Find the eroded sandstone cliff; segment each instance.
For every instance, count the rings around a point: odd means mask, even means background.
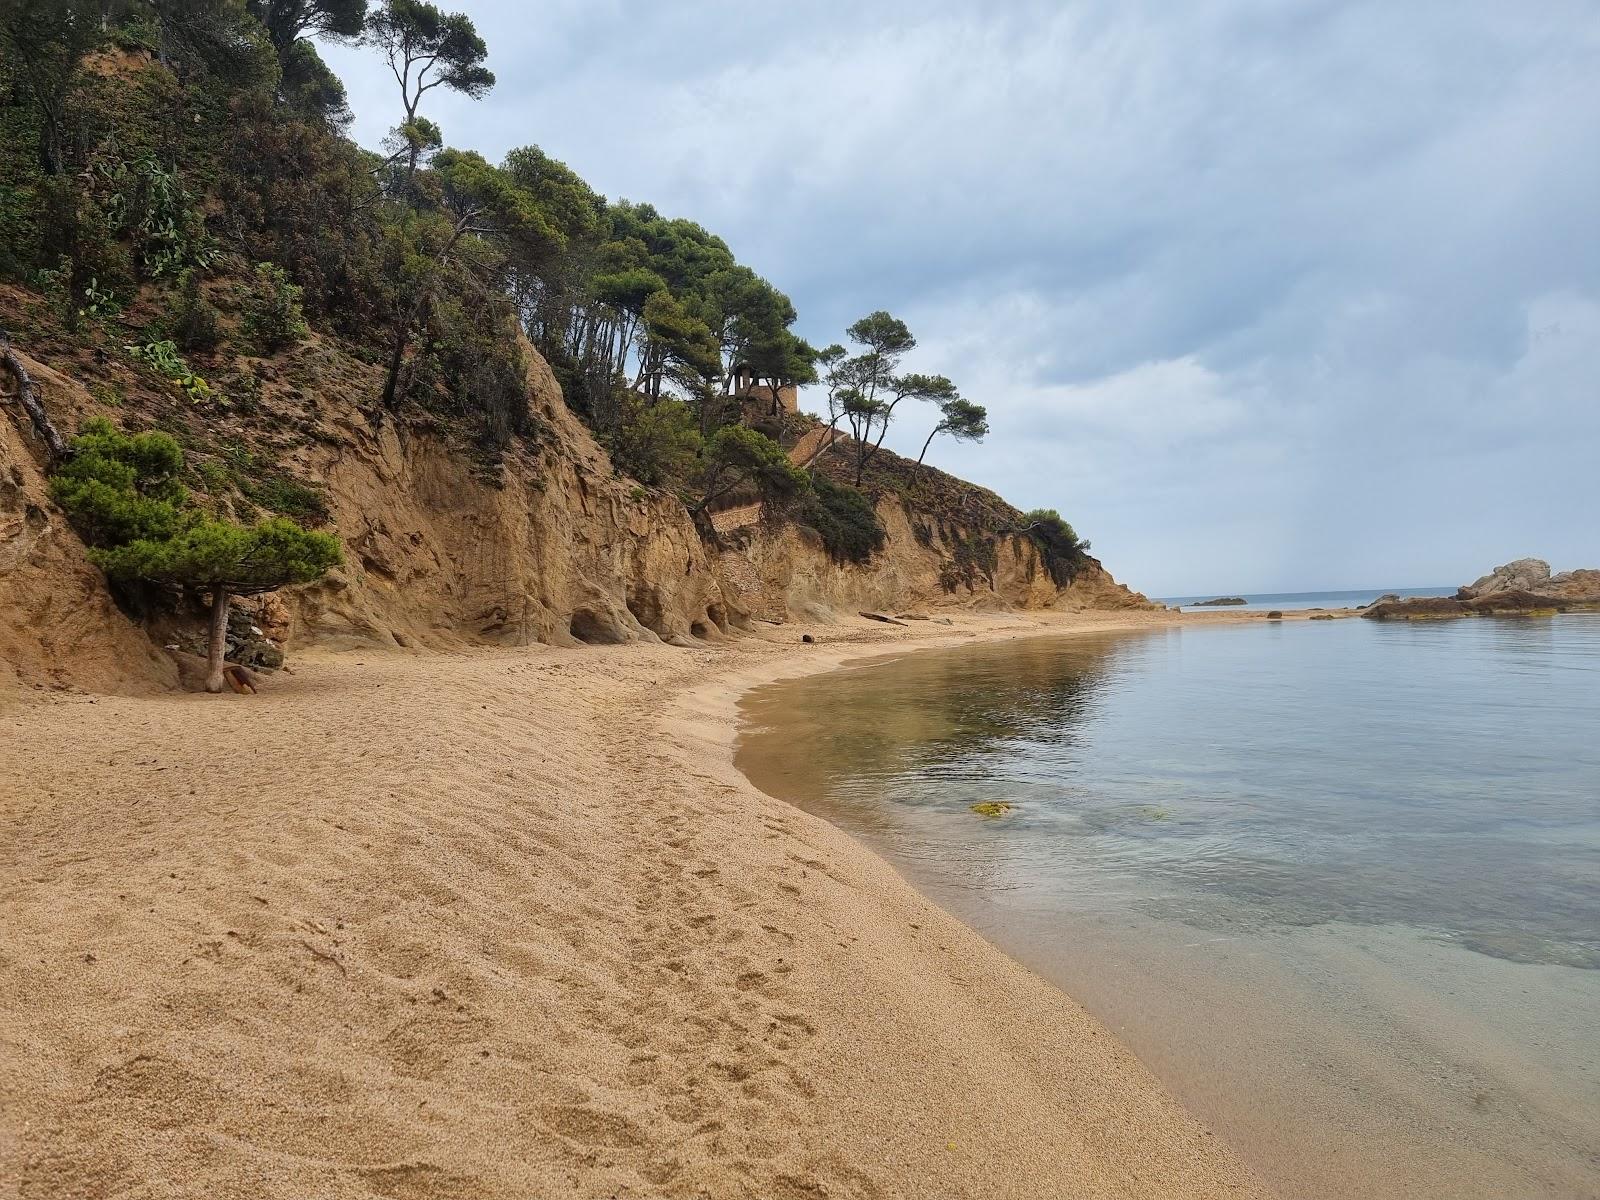
[[[1025,535],[983,536],[989,549],[972,561],[971,532],[957,522],[914,522],[893,496],[878,503],[888,542],[868,565],[838,565],[810,531],[779,519],[713,543],[704,540],[679,501],[619,475],[587,429],[567,408],[547,365],[529,349],[528,383],[536,433],[489,470],[436,422],[374,422],[352,397],[377,394],[375,370],[315,337],[278,359],[257,363],[249,411],[188,412],[122,366],[75,357],[56,364],[25,356],[54,420],[67,432],[98,411],[135,427],[205,428],[188,439],[192,458],[216,452],[316,482],[324,489],[327,523],[347,546],[347,565],[316,585],[282,591],[262,616],[291,641],[443,648],[456,645],[713,639],[760,620],[823,619],[869,607],[1125,607],[1145,603],[1088,559],[1066,588],[1056,588],[1034,542]],[[0,648],[9,687],[17,681],[117,690],[175,685],[173,662],[149,636],[170,637],[171,624],[134,621],[118,608],[75,535],[48,499],[42,448],[10,404],[0,437]],[[117,412],[107,409],[108,377],[116,384]]]

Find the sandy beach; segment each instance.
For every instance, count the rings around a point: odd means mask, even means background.
[[[29,1197],[732,1197],[1214,1197],[1264,1194],[1247,1172],[1094,1018],[915,893],[889,866],[831,826],[757,792],[731,767],[734,703],[745,686],[909,644],[1103,628],[1177,620],[1163,613],[956,616],[956,624],[779,626],[714,647],[529,648],[442,654],[309,652],[256,696],[33,694],[0,707],[0,871],[5,881],[0,938],[0,1193]]]

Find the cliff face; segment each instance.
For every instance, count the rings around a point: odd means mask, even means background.
[[[327,436],[305,455],[304,471],[328,484],[332,522],[347,546],[348,567],[321,583],[291,593],[295,633],[315,639],[341,639],[437,646],[465,641],[511,643],[619,642],[655,638],[678,641],[726,627],[729,619],[701,540],[680,504],[619,478],[584,426],[567,410],[546,364],[530,353],[529,388],[541,429],[537,449],[509,457],[499,486],[478,478],[460,451],[437,436],[387,425],[377,434],[359,411],[339,414]]]
[[[292,642],[442,647],[487,642],[509,644],[711,639],[754,620],[827,619],[866,608],[987,607],[1125,607],[1143,603],[1090,560],[1067,589],[1055,588],[1030,538],[1006,535],[994,541],[992,557],[962,558],[960,525],[916,529],[896,499],[878,506],[889,541],[869,565],[837,565],[812,533],[787,524],[763,524],[708,547],[677,500],[619,477],[587,429],[566,407],[547,365],[530,351],[528,381],[537,435],[490,473],[439,427],[389,422],[377,429],[348,397],[377,394],[374,369],[315,339],[256,371],[261,384],[248,417],[211,415],[204,435],[236,456],[249,455],[324,486],[328,524],[346,545],[347,565],[316,585],[283,591],[263,605],[258,620]],[[177,673],[143,627],[120,612],[64,519],[48,502],[40,449],[11,405],[0,433],[0,655],[9,680],[113,690],[173,686]],[[29,358],[48,408],[64,432],[104,408],[70,374],[95,364],[64,363],[60,372]],[[170,424],[172,398],[132,389],[116,419],[131,425]]]
[[[0,700],[22,685],[71,685],[113,691],[175,685],[178,671],[138,626],[115,607],[100,571],[87,560],[83,544],[48,498],[47,481],[40,467],[41,449],[25,419],[7,396],[0,419]],[[24,359],[58,422],[93,405],[80,386],[40,364]]]
[[[1024,536],[1001,536],[993,540],[993,561],[971,561],[967,528],[956,524],[917,532],[898,499],[880,500],[876,511],[887,536],[885,547],[866,564],[838,564],[831,559],[817,537],[808,530],[789,524],[760,525],[718,559],[725,593],[736,608],[762,616],[829,620],[836,614],[868,609],[904,610],[946,606],[987,609],[1052,607],[1067,610],[1140,607],[1148,601],[1113,580],[1097,561],[1090,559],[1067,588],[1056,588],[1034,541]]]

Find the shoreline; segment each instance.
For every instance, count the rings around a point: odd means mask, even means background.
[[[755,790],[731,763],[737,694],[754,683],[879,655],[994,638],[1253,619],[1130,613],[955,615],[953,626],[786,625],[705,649],[640,646],[421,654],[315,650],[258,697],[42,695],[0,710],[18,734],[0,768],[1,864],[12,879],[0,947],[17,985],[0,1005],[0,1041],[14,1070],[0,1092],[0,1186],[43,1194],[138,1189],[145,1195],[471,1197],[520,1196],[1260,1196],[1263,1188],[1118,1041],[1074,1003],[915,891],[890,865],[837,828]]]

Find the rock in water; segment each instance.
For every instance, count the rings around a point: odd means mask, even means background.
[[[1580,569],[1552,575],[1548,564],[1541,559],[1525,558],[1503,565],[1469,585],[1461,586],[1454,597],[1380,598],[1361,613],[1371,619],[1429,619],[1483,615],[1545,615],[1570,611],[1600,611],[1600,569]]]
[[[1247,603],[1245,598],[1237,596],[1221,597],[1195,603],[1190,607],[1219,606],[1232,606],[1243,605]]]

